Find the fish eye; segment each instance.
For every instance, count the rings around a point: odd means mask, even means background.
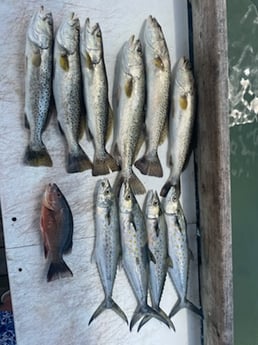
[[[108,189],[104,192],[104,196],[105,194],[106,196],[110,194],[110,190]]]
[[[127,193],[126,198],[127,201],[131,200],[131,198],[130,194],[128,194]]]
[[[175,196],[173,196],[172,199],[173,202],[176,202],[177,201],[177,197]]]
[[[101,32],[99,31],[97,31],[96,35],[99,39],[101,36]]]
[[[153,203],[154,206],[158,206],[158,202],[155,200]]]
[[[57,197],[59,197],[60,199],[61,195],[60,192],[57,192]]]

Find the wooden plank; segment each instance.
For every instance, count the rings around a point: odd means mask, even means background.
[[[194,68],[198,89],[197,143],[196,155],[197,159],[199,211],[199,224],[201,236],[201,254],[202,258],[201,271],[201,294],[204,313],[204,343],[208,345],[226,345],[233,344],[233,311],[232,288],[231,214],[230,191],[229,142],[228,105],[228,70],[227,43],[226,0],[208,0],[204,1],[192,0],[193,24],[193,40]]]
[[[43,137],[54,163],[53,168],[33,168],[22,165],[22,159],[28,139],[28,133],[24,128],[23,112],[24,104],[24,52],[25,32],[29,18],[35,9],[41,5],[41,1],[1,1],[1,13],[5,14],[1,23],[2,34],[0,38],[1,49],[0,56],[1,65],[7,67],[0,70],[0,98],[2,114],[0,155],[2,162],[0,185],[8,268],[12,295],[17,340],[19,345],[39,344],[44,345],[71,345],[76,341],[76,345],[104,344],[111,345],[156,344],[160,342],[165,345],[173,343],[188,345],[201,345],[201,320],[189,311],[184,310],[175,316],[174,321],[177,329],[176,333],[152,319],[138,334],[135,330],[130,334],[127,326],[111,310],[104,313],[88,327],[89,318],[102,300],[103,293],[95,264],[90,262],[94,238],[93,213],[93,189],[98,178],[92,176],[90,171],[71,175],[67,174],[64,167],[65,151],[64,141],[58,130],[55,116],[52,117]],[[144,20],[150,13],[157,17],[163,28],[167,39],[173,65],[181,55],[188,55],[187,14],[187,0],[164,0],[161,7],[159,1],[122,1],[110,0],[106,7],[106,0],[95,0],[93,4],[86,4],[84,0],[50,1],[44,3],[53,13],[56,28],[64,14],[74,10],[79,16],[82,24],[88,15],[92,21],[99,21],[102,28],[108,76],[111,94],[112,90],[115,57],[120,47],[133,33],[137,35]],[[74,246],[71,254],[64,257],[74,274],[73,278],[61,279],[50,283],[46,282],[47,263],[44,258],[39,223],[40,204],[45,185],[50,182],[56,182],[68,200],[74,217]],[[182,187],[182,199],[189,227],[189,237],[192,250],[196,254],[196,221],[194,171],[192,158],[188,168],[183,174]],[[130,319],[137,304],[122,269],[118,270],[114,291],[114,298]],[[164,175],[163,179],[146,177],[136,172],[147,188],[159,190],[169,175],[169,169],[165,166],[167,147],[167,140],[160,149],[160,156],[164,164]],[[197,254],[191,265],[191,274],[188,295],[198,305],[198,281]],[[167,280],[161,305],[168,313],[176,300],[175,292],[169,279]],[[93,148],[84,135],[80,143],[92,159]],[[108,176],[112,184],[117,174],[114,173]],[[137,199],[142,204],[143,196]]]

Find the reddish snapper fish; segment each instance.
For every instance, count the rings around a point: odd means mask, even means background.
[[[40,226],[43,238],[45,258],[49,258],[50,262],[50,266],[47,275],[47,282],[52,281],[62,277],[68,277],[74,275],[63,259],[63,255],[71,251],[73,242],[72,243],[73,231],[73,217],[69,206],[64,196],[56,184],[49,184],[45,190],[42,202],[40,222]]]

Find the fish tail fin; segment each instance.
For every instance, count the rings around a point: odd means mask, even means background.
[[[98,317],[103,311],[107,309],[111,309],[115,312],[128,324],[128,320],[125,314],[122,310],[115,302],[115,301],[110,297],[103,300],[103,301],[96,310],[93,314],[89,321],[88,325],[90,325],[92,321]]]
[[[166,197],[169,191],[172,186],[176,186],[175,187],[177,191],[177,195],[180,196],[181,192],[181,190],[180,179],[177,183],[173,183],[170,178],[169,178],[165,184],[163,186],[160,192],[160,196],[165,197]]]
[[[46,166],[50,167],[53,165],[52,162],[51,158],[45,146],[43,144],[39,150],[32,149],[31,145],[28,145],[25,152],[23,162],[27,165],[36,167],[39,166]]]
[[[148,155],[146,154],[141,158],[136,161],[134,165],[136,166],[136,167],[142,174],[151,176],[162,177],[163,175],[163,170],[157,153],[154,154],[156,155]]]
[[[51,262],[47,275],[47,281],[49,282],[57,279],[60,277],[64,278],[65,277],[69,277],[73,276],[73,273],[64,261],[65,260],[62,260],[58,262]]]
[[[95,156],[93,162],[92,175],[95,176],[101,175],[105,175],[110,173],[110,171],[118,171],[121,169],[120,168],[116,161],[109,153],[105,152],[105,153],[104,157],[99,158]]]
[[[187,308],[198,315],[202,318],[203,317],[201,308],[199,308],[196,306],[191,302],[187,299],[186,298],[184,299],[179,298],[173,307],[169,315],[169,319],[170,318],[175,315],[178,311],[184,308]]]
[[[89,158],[83,150],[79,144],[76,152],[70,152],[68,153],[67,164],[67,172],[70,173],[83,172],[81,171],[87,170],[92,168],[92,164]]]
[[[169,327],[170,325],[170,321],[169,323],[167,316],[166,318],[157,311],[151,307],[146,304],[147,305],[138,305],[136,309],[130,323],[130,331],[131,331],[133,327],[139,320],[142,316],[146,316],[152,318],[152,317],[155,318],[164,323]],[[138,328],[138,332],[139,331],[141,327],[141,323]]]
[[[136,176],[134,172],[132,172],[128,179],[128,182],[131,188],[133,193],[136,194],[143,194],[147,191],[146,190],[144,186],[137,176]]]
[[[164,322],[163,320],[166,320],[165,324],[170,328],[172,328],[175,332],[175,327],[173,323],[165,312],[159,307],[155,308],[153,308],[163,319],[162,321]],[[138,327],[137,331],[139,332],[143,325],[147,323],[153,316],[149,315],[145,315],[143,319],[141,321]]]

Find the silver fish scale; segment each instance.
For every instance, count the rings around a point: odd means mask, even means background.
[[[171,215],[166,214],[166,218],[168,229],[168,251],[173,263],[173,268],[169,267],[168,271],[174,286],[179,296],[183,299],[186,297],[188,278],[189,257],[188,252],[188,248],[186,228],[186,223],[183,215],[181,212],[183,210],[179,210],[177,214]]]
[[[120,218],[121,238],[123,258],[123,265],[136,297],[139,303],[142,304],[146,303],[147,296],[148,278],[148,268],[147,235],[145,226],[143,216],[139,207],[138,204],[136,206],[135,204],[131,213],[124,213],[120,211]]]
[[[158,219],[147,219],[146,223],[148,235],[148,242],[149,248],[153,255],[157,263],[150,262],[150,281],[151,297],[153,306],[157,306],[159,305],[164,286],[168,265],[167,235],[166,226],[165,222],[163,220],[163,226],[160,226],[160,232],[158,237],[156,231]]]

